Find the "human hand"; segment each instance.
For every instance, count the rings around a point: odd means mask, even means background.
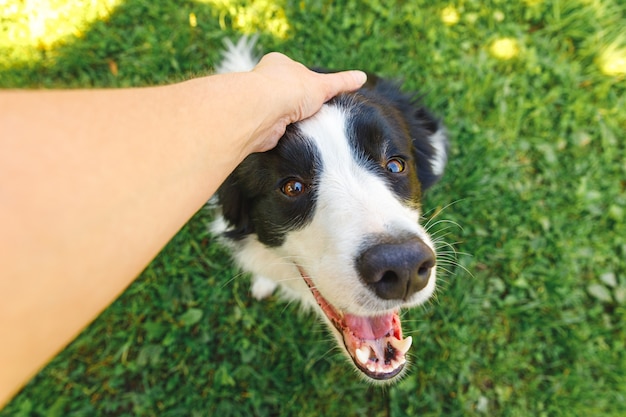
[[[367,78],[364,72],[355,70],[328,74],[318,73],[310,70],[303,65],[282,54],[274,52],[264,56],[252,72],[262,78],[259,82],[267,88],[268,105],[276,113],[270,121],[271,125],[267,127],[268,131],[258,137],[258,142],[253,145],[254,151],[261,152],[273,148],[284,133],[287,125],[308,118],[317,112],[324,103],[340,93],[355,90],[362,86]]]

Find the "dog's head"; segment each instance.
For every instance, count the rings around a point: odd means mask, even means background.
[[[357,92],[340,95],[328,103],[314,116],[289,127],[274,150],[251,155],[240,164],[217,192],[225,227],[224,234],[241,266],[254,274],[279,284],[288,294],[311,306],[326,322],[359,371],[373,380],[391,380],[402,371],[412,339],[403,337],[399,314],[400,308],[416,306],[426,301],[434,292],[436,279],[436,258],[434,245],[425,229],[419,225],[421,194],[440,178],[447,160],[447,140],[443,126],[412,96],[401,93],[396,84],[370,76],[368,83]]]

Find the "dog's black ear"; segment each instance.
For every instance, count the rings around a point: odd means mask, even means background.
[[[436,183],[442,176],[447,162],[448,148],[448,141],[446,129],[439,119],[432,115],[421,103],[421,97],[418,93],[410,94],[401,91],[399,82],[387,80],[374,74],[367,73],[368,79],[362,89],[374,91],[379,95],[386,98],[391,106],[395,107],[403,117],[412,139],[413,151],[418,177],[420,181],[422,192]]]
[[[423,191],[429,188],[437,182],[442,176],[447,165],[449,145],[447,132],[442,122],[421,105],[419,100],[414,100],[413,103],[412,121],[410,130],[413,143],[413,153],[417,166],[417,172],[421,185]]]
[[[400,87],[401,83],[397,81],[389,80],[368,72],[366,83],[361,87],[360,91],[366,94],[370,91],[385,99],[390,105],[398,110],[404,119],[411,135],[413,147],[413,155],[417,168],[417,174],[421,184],[422,192],[436,183],[442,177],[448,158],[448,141],[447,132],[442,122],[428,111],[421,102],[421,95],[417,93],[410,94],[402,92]],[[332,72],[325,69],[313,68],[314,71],[325,73]]]
[[[218,200],[218,204],[221,208],[222,214],[229,226],[224,234],[227,237],[235,240],[239,240],[254,232],[252,224],[250,220],[250,201],[246,194],[245,190],[239,182],[237,176],[237,170],[231,174],[219,188],[217,192]]]

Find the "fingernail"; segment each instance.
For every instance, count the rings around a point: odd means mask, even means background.
[[[355,79],[360,85],[364,84],[367,80],[367,76],[365,72],[358,70],[357,70],[352,71],[354,72]]]

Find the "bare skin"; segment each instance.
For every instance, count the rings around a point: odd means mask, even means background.
[[[252,72],[202,77],[170,86],[108,90],[39,91],[0,91],[0,340],[0,407],[6,403],[27,381],[119,295],[198,209],[208,200],[231,171],[250,153],[268,150],[275,146],[288,124],[312,116],[324,102],[341,92],[357,89],[365,80],[365,75],[357,71],[320,75],[278,53],[266,55]]]

